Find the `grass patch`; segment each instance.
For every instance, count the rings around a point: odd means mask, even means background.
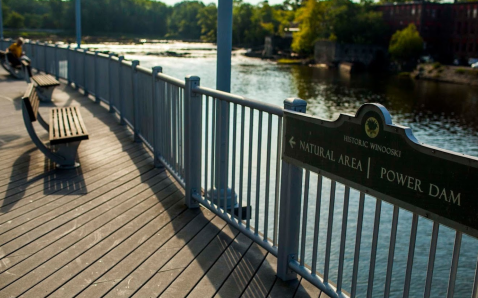
[[[278,59],[277,62],[279,64],[290,64],[288,65],[295,64],[302,64],[302,61],[299,59],[288,59],[282,58],[284,59]]]
[[[462,68],[459,68],[455,70],[455,73],[458,74],[463,74],[467,73],[467,70]]]
[[[437,62],[433,63],[432,67],[434,68],[432,69],[438,69],[442,66],[440,62]]]
[[[398,77],[401,78],[407,78],[407,77],[409,78],[411,73],[409,72],[400,72],[399,74],[398,72]]]

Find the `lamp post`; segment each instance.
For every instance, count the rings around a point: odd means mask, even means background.
[[[233,0],[218,0],[217,31],[217,61],[216,84],[217,90],[226,92],[230,92],[231,76],[232,31],[233,5]],[[215,189],[209,190],[209,196],[214,197],[219,195],[220,201],[227,200],[221,204],[227,208],[235,207],[235,199],[236,195],[228,188],[228,169],[227,162],[228,158],[227,151],[229,127],[228,110],[228,103],[222,100],[216,109],[216,123],[222,123],[216,127],[216,134],[218,141],[216,141],[216,149],[218,161],[215,167]]]

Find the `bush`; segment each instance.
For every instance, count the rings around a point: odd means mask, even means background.
[[[440,62],[437,62],[433,63],[433,69],[438,69],[442,66]]]
[[[464,74],[468,71],[462,68],[459,68],[455,70],[455,73],[458,74]]]

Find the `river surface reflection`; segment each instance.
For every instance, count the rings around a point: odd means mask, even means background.
[[[283,106],[283,99],[290,97],[298,97],[308,101],[308,114],[327,119],[336,119],[340,113],[355,113],[361,104],[373,102],[383,104],[390,111],[394,123],[411,127],[416,138],[422,143],[478,157],[478,122],[476,115],[478,108],[478,88],[454,84],[400,79],[394,76],[375,74],[348,74],[335,70],[304,66],[285,66],[266,61],[244,57],[238,50],[232,58],[232,72],[231,93]],[[111,50],[124,55],[131,60],[139,60],[143,67],[162,66],[165,74],[181,79],[188,75],[198,75],[201,79],[201,85],[215,88],[216,73],[215,46],[209,44],[164,43],[137,45],[85,45],[102,50]],[[406,211],[400,213],[392,282],[391,297],[402,297],[412,214]],[[441,297],[446,295],[454,238],[454,231],[441,226],[433,280],[432,297]],[[420,217],[412,278],[410,297],[423,296],[432,223],[426,219]],[[464,236],[454,297],[470,297],[471,293],[478,250],[478,242],[470,237]],[[390,237],[392,206],[385,203],[382,210],[374,288],[374,297],[382,297]],[[364,297],[367,290],[368,264],[375,206],[374,199],[368,198],[365,205],[364,226],[358,289],[359,297]],[[357,192],[352,192],[350,207],[347,245],[344,276],[345,289],[350,289],[357,210]],[[342,204],[344,198],[336,200],[336,211],[334,215],[334,235],[332,246],[333,255],[331,259],[332,267],[337,268]],[[325,227],[327,218],[327,201],[323,205],[320,225]],[[173,51],[186,57],[170,57],[160,56],[166,51]],[[314,223],[310,220],[307,238],[311,237]],[[337,198],[343,193],[343,188],[338,187]],[[325,183],[323,196],[327,197],[327,183]],[[332,269],[331,278],[336,278],[337,272]],[[320,242],[318,251],[323,251],[324,245]],[[314,210],[315,203],[311,203],[309,210]],[[315,217],[311,212],[308,219]],[[310,251],[306,259],[310,261]],[[323,261],[319,259],[319,269]]]

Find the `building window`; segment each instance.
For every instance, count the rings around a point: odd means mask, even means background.
[[[459,34],[461,33],[461,23],[459,22],[458,21],[456,29],[456,33]]]
[[[466,34],[468,33],[468,24],[466,21],[464,24],[464,29],[463,27],[464,31],[463,29],[465,35]]]
[[[414,15],[415,15],[415,8],[413,7],[411,11],[411,14]]]
[[[476,18],[477,16],[477,8],[474,8],[473,11],[473,18]]]
[[[432,8],[431,13],[432,18],[435,18],[436,16],[436,12],[434,8],[433,10]]]

